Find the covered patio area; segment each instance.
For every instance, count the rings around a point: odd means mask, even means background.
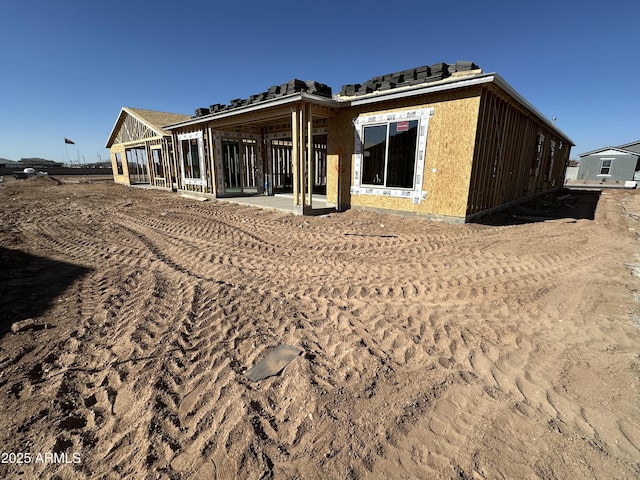
[[[297,213],[293,201],[293,194],[289,193],[281,193],[283,194],[265,195],[260,195],[225,197],[219,198],[216,200],[232,203],[250,206],[265,209],[276,210],[291,213]],[[322,215],[337,211],[335,204],[327,202],[325,195],[318,194],[314,194],[312,200],[312,207],[307,209],[306,215]]]
[[[213,194],[217,198],[309,215],[325,212],[334,206],[326,204],[328,121],[338,113],[329,88],[316,82],[292,81],[245,100],[232,100],[231,105],[212,105],[208,108],[198,108],[195,118],[165,127],[173,133],[177,145],[190,144],[177,149],[178,177],[178,191],[189,194]]]

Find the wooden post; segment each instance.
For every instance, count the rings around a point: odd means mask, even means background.
[[[305,144],[304,146],[305,132],[304,105],[301,101],[299,109],[298,141],[298,180],[300,201],[299,204],[303,210],[299,213],[303,214],[305,203],[305,184],[304,180],[305,176]]]
[[[215,195],[217,194],[217,170],[215,164],[215,154],[213,138],[212,129],[209,125],[206,131],[207,131],[207,138],[209,162],[210,173],[207,177],[207,183],[211,182],[209,188],[211,193]]]
[[[291,121],[292,129],[292,140],[293,144],[292,149],[292,165],[293,169],[292,174],[293,186],[294,208],[299,205],[298,184],[298,161],[299,153],[298,122],[298,114],[299,108],[296,106],[295,110],[292,109],[292,117]]]
[[[312,124],[312,113],[311,104],[306,104],[307,136],[307,171],[308,201],[309,208],[313,208],[312,200],[314,177],[313,161],[314,159],[313,131]]]

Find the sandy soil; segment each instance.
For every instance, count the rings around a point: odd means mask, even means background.
[[[30,463],[16,463],[20,457],[2,454],[1,478],[92,478],[459,479],[627,479],[640,477],[640,277],[640,195],[634,191],[615,190],[547,199],[516,211],[536,222],[517,221],[506,212],[477,224],[453,225],[359,211],[309,218],[214,201],[198,203],[170,193],[97,183],[59,183],[50,177],[17,182],[6,178],[0,190],[0,411],[1,451],[31,456]],[[243,373],[281,343],[304,350],[280,375],[251,383]]]

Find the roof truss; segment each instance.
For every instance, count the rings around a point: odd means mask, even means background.
[[[160,134],[131,115],[127,113],[124,118],[116,135],[114,143],[117,144],[156,137]]]

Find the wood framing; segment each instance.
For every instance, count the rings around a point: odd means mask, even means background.
[[[144,183],[160,188],[171,189],[175,180],[173,173],[175,172],[173,145],[170,132],[163,129],[163,125],[191,118],[186,115],[123,107],[118,117],[105,147],[110,149],[110,153],[113,170],[114,182],[129,185],[136,183]]]
[[[525,100],[496,73],[484,73],[472,62],[438,63],[372,78],[363,84],[344,85],[338,95],[332,95],[329,86],[295,79],[248,98],[196,109],[194,118],[183,116],[159,126],[138,110],[124,108],[109,139],[116,182],[125,183],[141,178],[139,163],[128,162],[127,152],[142,148],[153,161],[161,151],[168,173],[148,161],[149,183],[161,187],[170,182],[177,190],[215,196],[251,195],[287,191],[293,193],[293,210],[300,214],[314,213],[313,191],[325,192],[327,201],[340,210],[353,207],[372,208],[423,215],[429,218],[463,222],[506,205],[562,187],[572,141]],[[135,174],[130,171],[133,164],[138,170]]]

